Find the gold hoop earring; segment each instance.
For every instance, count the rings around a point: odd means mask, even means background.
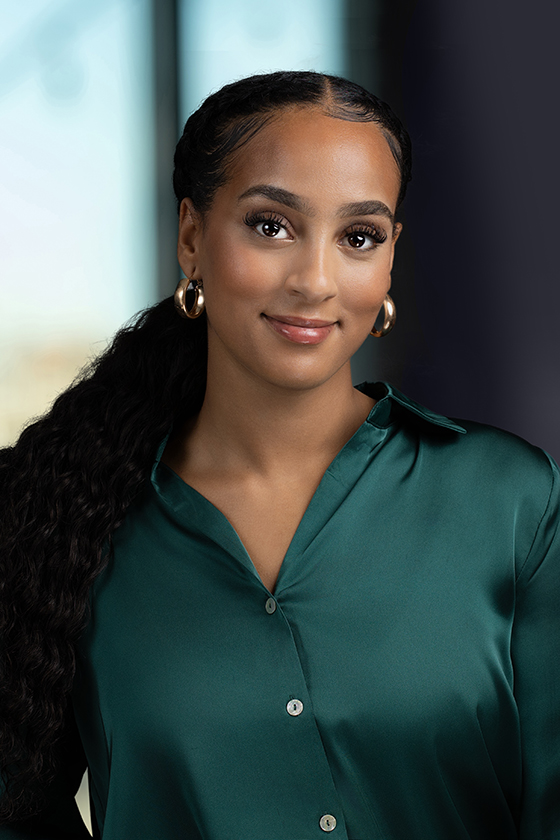
[[[391,297],[387,294],[383,302],[384,314],[384,320],[382,328],[379,330],[375,330],[375,324],[373,328],[370,332],[370,335],[377,337],[384,337],[392,330],[396,322],[396,307]]]
[[[201,280],[197,280],[194,285],[195,299],[193,306],[189,310],[186,305],[186,292],[192,280],[186,277],[181,279],[174,293],[174,305],[179,315],[184,318],[195,319],[199,317],[205,310],[205,298]]]

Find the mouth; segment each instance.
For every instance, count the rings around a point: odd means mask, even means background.
[[[315,345],[320,343],[328,337],[335,327],[337,322],[328,321],[316,319],[305,319],[293,316],[286,316],[282,315],[274,316],[269,316],[262,312],[262,316],[275,332],[290,341],[295,343],[307,345]]]

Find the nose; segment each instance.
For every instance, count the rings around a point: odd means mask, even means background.
[[[317,243],[312,246],[308,244],[298,252],[290,266],[285,285],[287,289],[291,294],[300,296],[310,302],[315,303],[332,298],[337,294],[336,273],[336,256],[330,253],[326,243]]]

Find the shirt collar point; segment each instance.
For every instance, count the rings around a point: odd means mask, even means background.
[[[461,434],[466,434],[467,430],[461,425],[451,419],[432,411],[406,396],[393,386],[386,382],[379,382],[371,383],[365,382],[355,387],[377,400],[366,421],[377,427],[385,427],[391,424],[391,403],[394,402],[430,423]]]

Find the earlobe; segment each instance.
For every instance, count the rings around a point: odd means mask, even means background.
[[[189,277],[193,278],[197,261],[199,256],[199,243],[201,228],[201,222],[200,217],[194,206],[190,198],[184,198],[180,206],[178,244],[177,253],[179,262],[185,274]]]

